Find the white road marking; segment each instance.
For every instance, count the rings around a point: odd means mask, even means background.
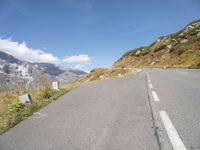
[[[152,90],[153,88],[153,86],[151,82],[149,85],[149,86]]]
[[[144,73],[146,74],[148,80],[150,80],[150,78],[149,74],[145,71]]]
[[[155,91],[151,91],[154,101],[160,101],[159,97],[158,96]]]
[[[148,74],[147,76],[148,82],[151,83],[151,80]]]
[[[146,74],[148,83],[151,83],[151,80],[149,75],[146,71],[145,74]]]
[[[176,71],[177,73],[186,74],[187,76],[188,72],[180,71]]]
[[[169,117],[165,111],[160,111],[159,113],[164,125],[170,140],[172,145],[174,149],[175,150],[187,150],[179,135],[178,134],[177,130],[176,130],[171,121]]]

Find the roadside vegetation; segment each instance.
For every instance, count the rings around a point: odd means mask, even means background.
[[[175,67],[182,68],[200,68],[200,20],[195,20],[197,21],[192,22],[186,26],[186,27],[179,31],[173,34],[166,36],[159,37],[157,40],[148,46],[137,48],[129,51],[124,54],[113,66],[114,68],[125,67],[154,67],[152,68],[159,67],[157,68],[163,67],[167,68],[167,67],[171,68]]]
[[[133,75],[135,75],[138,71],[137,69],[121,68],[96,68],[92,70],[91,71],[91,72],[84,77],[79,79],[78,82],[84,83],[100,80],[104,80],[113,78],[122,77],[127,77]]]
[[[75,82],[70,84],[65,84],[61,86],[59,91],[53,90],[48,84],[46,79],[38,80],[41,85],[42,82],[42,86],[36,88],[28,89],[24,89],[23,86],[14,86],[19,89],[15,91],[13,87],[11,91],[0,92],[0,135],[8,129],[16,125],[16,124],[30,116],[41,108],[54,101],[64,94],[77,87],[83,84],[93,82],[99,80],[103,80],[120,77],[126,77],[134,75],[140,71],[137,69],[131,69],[129,68],[150,67],[169,67],[200,68],[200,19],[191,23],[180,31],[174,34],[169,35],[158,38],[155,42],[148,46],[142,47],[135,49],[131,50],[126,53],[114,64],[112,68],[98,68],[94,69],[89,73]],[[22,104],[19,100],[19,96],[28,93],[31,95],[32,101],[31,105],[26,105]]]
[[[60,89],[59,91],[55,90],[53,90],[51,86],[46,83],[44,85],[37,88],[31,89],[21,89],[2,92],[0,92],[0,134],[4,133],[5,131],[14,126],[21,121],[32,115],[40,109],[48,104],[53,102],[61,96],[83,84],[88,83],[99,80],[109,79],[119,77],[126,77],[137,73],[137,71],[136,70],[128,69],[115,69],[99,68],[95,68],[97,69],[93,69],[90,73],[83,77],[73,83],[60,85]],[[33,102],[29,105],[25,105],[20,102],[19,97],[20,96],[28,93],[31,95],[32,101]]]
[[[51,103],[57,99],[61,96],[73,89],[79,86],[79,84],[78,83],[74,83],[72,84],[68,84],[62,85],[59,91],[55,90],[54,90],[49,86],[41,87],[33,89],[12,91],[0,92],[0,135],[8,129],[14,126],[21,121],[32,115],[32,114],[48,104]],[[19,100],[19,96],[28,93],[30,94],[32,99],[32,103],[30,105],[26,105],[22,104]]]

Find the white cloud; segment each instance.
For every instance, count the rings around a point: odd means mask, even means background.
[[[63,58],[63,62],[70,63],[88,63],[92,60],[91,59],[88,55],[81,54],[79,55],[70,56],[66,56]]]
[[[10,39],[4,39],[0,38],[0,51],[2,51],[11,55],[12,55],[17,58],[23,60],[31,62],[44,62],[53,63],[57,63],[59,62],[59,58],[52,55],[53,54],[43,52],[42,50],[38,49],[33,49],[28,47],[25,42],[20,43],[13,41]]]
[[[20,43],[12,40],[10,39],[4,39],[0,38],[0,51],[2,51],[11,55],[21,60],[24,60],[30,62],[41,62],[52,63],[66,66],[67,65],[72,64],[70,65],[76,69],[81,69],[90,64],[91,60],[91,58],[87,55],[83,54],[70,56],[66,56],[63,58],[59,58],[50,53],[46,53],[43,51],[39,49],[37,49],[29,48],[25,42]]]
[[[77,69],[81,69],[87,65],[89,65],[91,61],[91,59],[88,55],[82,54],[78,55],[70,56],[65,56],[62,61],[65,63],[74,64],[75,64],[75,67],[73,68]]]
[[[74,66],[74,69],[79,69],[79,70],[85,67],[87,65],[85,64],[78,64]]]

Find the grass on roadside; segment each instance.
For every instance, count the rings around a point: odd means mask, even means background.
[[[50,86],[42,87],[34,89],[12,91],[0,92],[0,134],[4,133],[4,132],[10,128],[15,126],[16,124],[30,116],[41,108],[52,102],[69,91],[85,83],[92,82],[92,81],[101,80],[101,75],[105,79],[107,79],[119,77],[123,77],[135,74],[138,72],[136,70],[116,69],[98,68],[93,70],[90,73],[73,83],[60,85],[60,89],[59,91],[55,90],[52,90]],[[20,96],[28,93],[31,95],[32,101],[31,105],[26,105],[22,104],[19,100],[19,96]]]
[[[51,87],[42,87],[35,89],[22,90],[14,91],[0,92],[0,134],[4,133],[6,130],[16,125],[16,124],[30,116],[41,108],[52,102],[61,96],[73,89],[77,87],[80,84],[74,83],[71,84],[61,85],[61,89],[59,91],[51,89]],[[18,99],[20,95],[26,94],[28,93],[30,94],[32,99],[32,103],[29,105],[25,105],[21,103]]]
[[[105,79],[109,79],[119,77],[125,77],[136,74],[137,72],[137,70],[136,69],[132,69],[118,68],[119,69],[113,68],[98,68],[91,70],[91,72],[84,77],[78,80],[82,83],[89,82]]]

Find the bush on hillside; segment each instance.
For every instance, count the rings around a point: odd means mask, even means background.
[[[159,46],[159,47],[154,49],[154,52],[157,52],[164,49],[165,47],[166,49],[166,45],[163,45]]]

